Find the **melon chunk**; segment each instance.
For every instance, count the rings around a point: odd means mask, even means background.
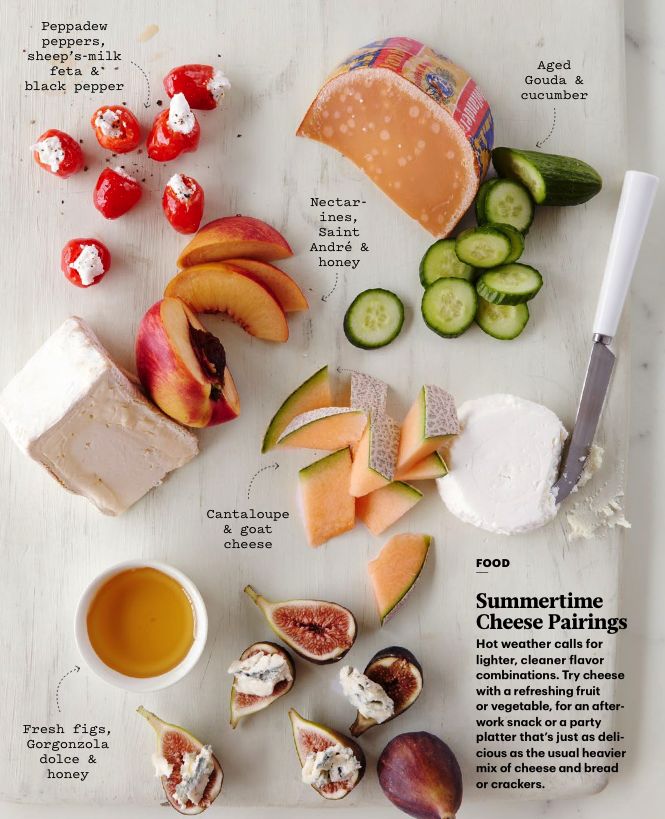
[[[440,453],[435,451],[408,469],[401,471],[398,470],[395,476],[396,480],[405,481],[417,481],[441,478],[448,474],[448,468],[443,458]]]
[[[328,78],[311,105],[296,133],[323,143],[337,150],[353,162],[404,211],[435,236],[447,236],[471,205],[488,166],[493,140],[493,123],[489,107],[473,80],[466,71],[418,41],[404,37],[393,37],[362,47],[343,62]]]
[[[280,436],[292,420],[297,416],[305,412],[329,406],[332,404],[332,395],[330,379],[327,364],[305,381],[288,396],[279,408],[271,420],[264,437],[262,451],[264,453],[275,447]]]
[[[311,547],[319,546],[334,537],[352,529],[355,524],[355,501],[349,492],[350,477],[352,464],[350,450],[345,448],[323,458],[300,470],[299,475],[300,502],[308,542]]]
[[[382,625],[393,614],[412,588],[420,574],[426,559],[432,538],[428,535],[406,533],[393,536],[384,546],[377,557],[367,565],[374,592]]]
[[[370,415],[376,415],[385,414],[389,385],[379,379],[364,373],[352,370],[351,379],[351,393],[350,404],[352,408],[365,410]]]
[[[354,455],[351,479],[351,494],[356,497],[361,497],[390,483],[393,479],[396,467],[400,433],[400,427],[393,419],[386,415],[372,415],[369,419]]]
[[[367,417],[365,412],[344,407],[327,407],[306,412],[297,416],[292,420],[278,439],[277,446],[282,447],[313,449],[332,451],[355,444],[360,440],[367,422]]]
[[[395,481],[356,500],[356,515],[374,535],[378,535],[387,529],[403,516],[423,498],[423,493],[406,483],[399,481]]]
[[[454,398],[448,392],[434,385],[424,385],[416,400],[408,412],[402,426],[397,466],[397,474],[405,474],[409,469],[435,451],[445,442],[448,437],[459,433],[460,429]]]

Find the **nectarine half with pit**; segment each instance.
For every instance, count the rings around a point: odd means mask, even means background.
[[[178,267],[183,268],[202,263],[243,257],[269,261],[283,259],[293,255],[291,248],[282,235],[268,224],[253,217],[237,215],[213,220],[202,227],[181,253],[177,261]]]
[[[290,276],[279,268],[269,263],[254,259],[239,259],[227,259],[227,263],[243,269],[253,276],[257,280],[269,289],[285,312],[294,312],[307,310],[309,306],[306,298],[299,286]]]
[[[136,361],[138,374],[145,391],[162,411],[178,422],[191,427],[208,427],[234,419],[240,414],[239,396],[226,362],[225,351],[220,341],[205,329],[185,303],[178,298],[166,298],[151,307],[144,316],[139,326],[136,342]]]
[[[225,313],[250,334],[260,339],[283,342],[288,339],[289,332],[285,314],[273,294],[246,270],[228,263],[218,262],[193,266],[180,271],[167,285],[164,296],[182,299],[195,313]]]

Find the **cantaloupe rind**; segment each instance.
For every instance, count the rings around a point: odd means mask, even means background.
[[[271,420],[264,436],[261,453],[265,453],[275,447],[279,438],[289,424],[296,416],[308,411],[332,405],[332,394],[328,367],[326,364],[302,383],[285,399]]]

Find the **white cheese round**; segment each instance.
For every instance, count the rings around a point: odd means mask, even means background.
[[[445,505],[458,518],[490,532],[509,534],[528,531],[542,526],[555,517],[557,508],[553,486],[557,477],[562,449],[567,433],[561,422],[553,412],[542,405],[507,394],[495,394],[466,402],[457,410],[462,432],[453,438],[446,456],[449,474],[437,480],[439,493]]]

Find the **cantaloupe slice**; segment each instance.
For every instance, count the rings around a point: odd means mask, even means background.
[[[385,413],[386,409],[389,385],[379,379],[364,373],[352,370],[351,377],[351,393],[350,404],[352,408],[365,410],[370,415],[379,415]]]
[[[361,497],[393,481],[397,460],[397,454],[399,445],[400,427],[390,416],[380,414],[370,416],[360,441],[353,455],[353,464],[351,478],[351,494],[355,497]]]
[[[404,482],[395,481],[356,500],[356,515],[374,535],[378,535],[387,529],[403,516],[423,498],[423,493],[414,487]]]
[[[319,546],[332,538],[352,529],[355,524],[355,500],[349,493],[350,476],[352,463],[350,450],[345,448],[323,458],[300,470],[299,477],[300,503],[308,542],[311,547]]]
[[[445,442],[448,437],[459,433],[460,429],[454,398],[448,392],[435,385],[424,385],[410,409],[402,425],[397,465],[397,470],[401,475],[436,450]]]
[[[347,447],[358,442],[362,435],[367,422],[367,416],[363,411],[342,407],[329,407],[301,413],[292,420],[278,439],[277,446],[282,447],[312,449],[331,451]]]
[[[269,289],[285,312],[293,312],[307,310],[309,305],[306,298],[299,286],[288,274],[270,263],[255,259],[231,258],[226,263],[246,270]]]
[[[377,557],[368,563],[368,569],[375,595],[382,625],[395,612],[415,583],[421,572],[426,559],[432,538],[428,535],[406,533],[393,536],[384,546]]]
[[[327,365],[325,365],[293,391],[284,401],[270,421],[263,440],[262,450],[263,454],[275,447],[280,436],[292,420],[297,416],[305,412],[329,406],[332,404],[332,393],[330,379]]]
[[[222,262],[213,262],[189,267],[181,271],[169,282],[165,290],[165,297],[178,297],[196,313],[225,313],[253,336],[266,340],[285,342],[288,338],[289,332],[285,314],[275,297],[267,287],[242,268]]]
[[[397,471],[395,475],[395,480],[406,481],[417,481],[441,478],[448,474],[447,466],[443,458],[440,453],[435,451],[420,461],[410,468],[402,471]]]

